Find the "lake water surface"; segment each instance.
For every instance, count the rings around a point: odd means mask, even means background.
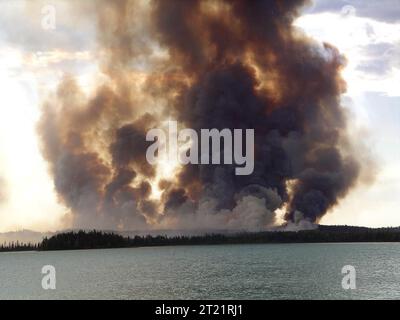
[[[400,243],[342,243],[340,244],[271,244],[249,245],[182,246],[95,250],[40,252],[0,253],[0,299],[191,299],[400,299]],[[41,269],[45,265],[53,265],[56,269],[57,290],[43,290]],[[341,283],[344,276],[341,272],[344,265],[353,265],[356,269],[356,290],[344,290]]]

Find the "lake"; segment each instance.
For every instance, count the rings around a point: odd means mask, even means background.
[[[270,244],[248,245],[182,246],[69,251],[0,253],[0,299],[191,299],[400,299],[400,243],[341,243],[339,244]],[[53,265],[56,270],[56,290],[44,290],[41,284],[43,276],[41,270],[44,265]],[[344,290],[341,283],[344,276],[341,272],[344,265],[351,265],[355,267],[357,288],[353,290]]]

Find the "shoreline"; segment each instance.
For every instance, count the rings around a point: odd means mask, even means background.
[[[0,246],[0,252],[33,252],[56,251],[106,249],[139,248],[146,247],[217,245],[230,245],[247,244],[251,245],[260,244],[305,244],[309,243],[313,244],[342,243],[400,243],[400,231],[397,229],[354,229],[351,227],[333,227],[321,226],[315,230],[291,231],[273,231],[251,232],[243,232],[231,234],[208,234],[193,236],[171,236],[161,235],[153,236],[149,235],[141,236],[127,237],[111,232],[95,231],[71,231],[54,235],[49,238],[45,237],[42,241],[37,244],[14,242]]]
[[[229,243],[207,244],[173,244],[159,245],[147,246],[125,247],[120,247],[98,248],[88,248],[66,249],[38,250],[26,250],[4,251],[0,251],[0,254],[11,253],[37,253],[50,252],[73,251],[79,251],[102,250],[127,249],[151,248],[174,247],[187,247],[194,246],[192,247],[203,246],[227,246],[250,245],[286,245],[309,244],[400,244],[400,241],[351,241],[353,242],[339,241],[334,242],[281,242],[259,243]]]

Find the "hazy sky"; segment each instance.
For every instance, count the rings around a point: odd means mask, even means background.
[[[73,9],[80,1],[51,1],[56,13],[56,29],[46,30],[42,28],[43,11],[48,1],[0,0],[0,89],[1,95],[0,118],[0,231],[28,228],[42,231],[53,230],[65,227],[63,217],[67,209],[58,203],[52,180],[47,172],[47,165],[41,157],[35,126],[40,114],[40,103],[45,95],[56,87],[58,81],[64,73],[74,74],[82,86],[90,89],[92,77],[97,71],[93,18],[87,10],[84,15]],[[378,165],[376,180],[372,185],[359,187],[323,218],[322,223],[376,226],[400,225],[400,147],[400,0],[373,1],[369,0],[318,0],[296,22],[297,26],[316,39],[334,44],[347,57],[348,63],[343,73],[348,85],[348,92],[343,98],[343,104],[354,116],[353,126],[363,131],[358,137],[370,147]]]

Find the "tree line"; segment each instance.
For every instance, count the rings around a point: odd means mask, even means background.
[[[13,242],[0,246],[0,252],[15,251],[28,251],[36,250],[40,251],[57,250],[94,249],[119,248],[178,245],[205,245],[228,244],[251,244],[274,243],[315,243],[320,242],[324,243],[331,242],[400,242],[400,230],[397,228],[373,229],[357,227],[337,226],[320,226],[318,229],[293,232],[285,231],[245,232],[230,234],[209,234],[193,236],[168,236],[164,235],[150,236],[152,235],[142,236],[126,237],[112,232],[92,231],[73,231],[60,233],[48,238],[46,237],[39,244]]]
[[[9,242],[4,242],[4,243],[0,245],[0,252],[4,252],[23,251],[29,251],[38,250],[39,248],[39,244],[31,243],[32,242],[25,243],[21,243],[18,241],[13,241]]]

